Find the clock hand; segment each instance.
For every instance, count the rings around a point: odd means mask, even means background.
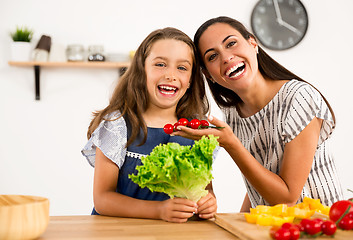
[[[277,21],[281,26],[282,24],[282,17],[280,11],[279,5],[277,0],[273,0],[275,10]]]
[[[284,21],[283,20],[281,15],[279,6],[278,1],[279,0],[273,0],[273,2],[274,6],[277,19],[277,22],[282,26],[283,26],[296,33],[299,35],[302,33],[297,29],[291,25]]]
[[[296,28],[286,22],[282,20],[281,21],[280,25],[281,25],[298,34],[299,35],[302,33]]]

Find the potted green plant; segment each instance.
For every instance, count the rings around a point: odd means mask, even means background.
[[[15,31],[10,33],[11,39],[12,37],[11,50],[11,60],[14,61],[29,61],[31,52],[31,42],[33,35],[33,31],[30,29],[26,27],[17,27]]]

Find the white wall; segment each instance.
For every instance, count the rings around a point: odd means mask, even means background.
[[[43,33],[52,36],[53,47],[64,48],[67,44],[80,43],[86,46],[93,44],[104,44],[106,51],[126,53],[136,48],[146,35],[154,29],[170,26],[179,28],[192,37],[198,26],[209,18],[224,15],[236,18],[248,26],[252,8],[257,1],[225,0],[218,3],[214,0],[194,1],[165,1],[160,0],[138,1],[104,0],[99,2],[91,0],[66,0],[56,1],[34,0],[0,0],[0,133],[0,194],[28,194],[48,197],[51,203],[50,215],[90,214],[92,206],[92,190],[93,170],[79,152],[86,142],[86,131],[91,118],[91,112],[102,108],[106,105],[114,84],[118,77],[118,70],[86,69],[44,68],[41,73],[41,101],[34,101],[34,74],[32,68],[10,67],[7,63],[10,56],[9,46],[10,42],[9,33],[17,26],[27,25],[35,30],[34,39],[38,40]],[[338,168],[344,189],[353,188],[350,180],[353,166],[350,138],[353,134],[352,115],[350,100],[353,79],[351,74],[353,49],[352,45],[353,31],[350,25],[353,21],[353,0],[303,0],[310,18],[308,33],[302,42],[294,48],[283,52],[267,51],[278,61],[319,88],[331,103],[337,115],[337,128],[332,140]],[[245,191],[240,173],[230,158],[222,151],[217,159],[214,168],[214,184],[220,212],[234,212],[239,211]],[[220,116],[219,110],[213,107],[212,113]]]

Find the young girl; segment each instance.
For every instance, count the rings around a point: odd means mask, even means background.
[[[194,213],[198,213],[201,218],[212,218],[216,211],[217,207],[211,184],[208,186],[209,194],[202,198],[196,203],[186,199],[177,198],[171,199],[164,193],[152,192],[146,188],[142,189],[128,178],[128,174],[137,174],[135,167],[141,163],[140,157],[150,153],[154,147],[161,143],[176,142],[182,145],[193,145],[193,141],[182,137],[165,134],[163,128],[166,123],[175,122],[180,118],[195,118],[205,116],[209,106],[205,96],[204,83],[197,79],[202,77],[197,60],[194,55],[196,50],[192,41],[185,33],[173,28],[166,28],[152,32],[141,44],[137,50],[128,70],[120,79],[108,106],[104,109],[94,113],[94,117],[88,129],[88,142],[82,151],[91,165],[95,167],[93,192],[94,202],[94,208],[92,214],[99,214],[113,216],[160,219],[173,222],[186,222]]]
[[[328,140],[335,126],[335,118],[332,110],[326,99],[311,85],[289,71],[271,58],[258,44],[255,38],[242,24],[235,20],[227,17],[218,17],[205,22],[196,32],[194,40],[202,66],[215,101],[225,113],[226,124],[210,115],[209,120],[213,125],[226,127],[222,129],[193,130],[185,127],[179,127],[182,131],[173,134],[196,139],[205,134],[212,134],[219,137],[219,142],[229,154],[237,165],[244,176],[247,191],[241,211],[246,211],[257,205],[273,205],[281,203],[292,205],[302,201],[305,196],[321,200],[323,204],[330,205],[336,201],[342,199],[342,193],[333,158],[329,150]]]

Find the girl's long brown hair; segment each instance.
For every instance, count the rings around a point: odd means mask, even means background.
[[[193,62],[192,73],[190,82],[190,86],[183,97],[179,101],[177,105],[176,112],[177,117],[194,118],[202,118],[209,111],[209,104],[206,98],[204,80],[203,82],[198,58],[195,57],[196,49],[194,43],[186,34],[179,30],[174,28],[166,28],[156,30],[149,34],[143,41],[137,50],[128,69],[119,80],[113,93],[108,106],[102,110],[93,112],[94,117],[89,126],[87,136],[89,138],[100,123],[108,115],[116,111],[120,111],[122,117],[128,122],[131,127],[131,135],[127,142],[127,147],[133,142],[139,134],[142,128],[144,137],[140,145],[145,143],[147,136],[147,127],[142,115],[145,111],[148,105],[148,94],[146,85],[145,60],[149,54],[153,44],[157,41],[163,39],[172,39],[184,42],[191,48],[193,56]]]
[[[335,116],[333,110],[328,102],[321,92],[312,85],[296,75],[287,69],[276,61],[271,57],[258,45],[259,51],[257,55],[258,65],[259,70],[264,77],[268,79],[274,80],[289,79],[287,80],[296,79],[307,83],[310,85],[320,93],[327,105],[332,115],[334,123],[336,121]],[[250,37],[257,41],[255,36],[247,30],[243,24],[236,20],[225,16],[221,16],[216,18],[210,19],[200,26],[194,36],[194,41],[197,51],[197,56],[203,69],[207,70],[203,61],[202,55],[199,50],[199,41],[202,35],[207,29],[207,28],[216,23],[224,23],[229,25],[239,32],[247,41]],[[218,84],[210,79],[206,77],[210,90],[216,102],[219,107],[228,107],[235,106],[242,101],[238,95],[233,91]]]

